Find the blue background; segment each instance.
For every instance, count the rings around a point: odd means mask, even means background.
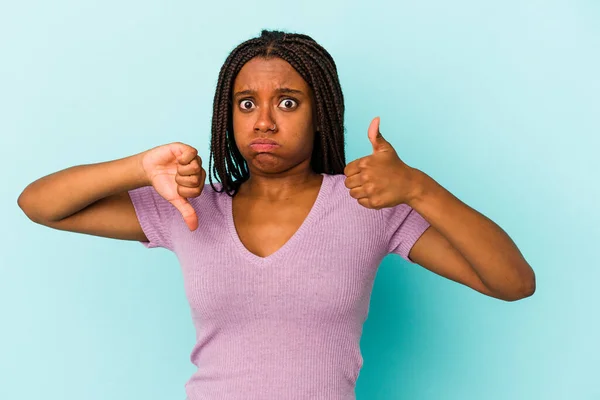
[[[358,399],[600,399],[597,377],[600,363],[598,307],[599,182],[600,72],[600,1],[389,1],[328,1],[265,1],[173,2],[161,1],[103,1],[3,2],[0,8],[0,149],[4,170],[0,209],[2,224],[0,262],[0,399],[183,399],[184,385],[195,368],[188,360],[195,339],[176,256],[164,249],[147,250],[139,244],[54,230],[30,222],[17,206],[17,196],[32,180],[70,166],[112,160],[177,140],[195,146],[208,167],[212,99],[220,66],[235,45],[259,34],[262,28],[308,33],[335,57],[346,101],[347,162],[372,153],[366,130],[373,116],[381,116],[381,131],[405,162],[426,172],[463,201],[492,219],[512,237],[537,274],[537,291],[533,297],[511,303],[490,298],[390,254],[378,272],[361,346],[365,362],[356,389]]]

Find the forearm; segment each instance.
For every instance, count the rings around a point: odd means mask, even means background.
[[[420,214],[446,238],[466,259],[485,285],[491,290],[499,294],[510,296],[532,293],[535,288],[535,274],[513,241],[497,224],[464,203],[426,174],[419,170],[415,170],[418,184],[418,188],[408,204]]]
[[[38,221],[56,221],[72,215],[98,200],[114,194],[149,184],[141,165],[142,153],[111,161],[70,167],[43,177],[29,184],[23,191],[19,197],[18,204],[30,219]]]

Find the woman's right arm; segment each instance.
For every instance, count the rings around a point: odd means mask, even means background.
[[[74,166],[43,177],[33,182],[26,187],[18,198],[18,205],[33,222],[57,229],[118,239],[142,241],[148,240],[141,227],[128,192],[129,190],[152,184],[142,166],[143,152],[135,155],[107,162]]]

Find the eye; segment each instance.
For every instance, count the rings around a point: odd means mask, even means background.
[[[296,107],[297,107],[297,103],[294,99],[288,98],[285,99],[284,98],[280,104],[280,107],[283,103],[285,109],[292,109]]]
[[[250,110],[254,104],[251,100],[247,99],[245,99],[240,101],[239,105],[242,110]]]

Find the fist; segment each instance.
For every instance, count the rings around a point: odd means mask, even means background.
[[[384,138],[379,130],[380,117],[376,117],[372,120],[367,133],[373,148],[372,154],[350,162],[343,171],[346,177],[345,185],[349,190],[350,196],[356,199],[360,205],[372,209],[380,209],[395,206],[402,203],[409,203],[418,189],[416,174],[416,170],[410,167],[401,160],[393,146]]]
[[[187,199],[199,196],[202,192],[207,173],[202,167],[202,161],[194,147],[179,142],[175,142],[151,149],[142,154],[142,167],[148,181],[162,197],[171,203],[180,213],[189,229],[192,231],[198,228],[198,219],[194,209]]]

